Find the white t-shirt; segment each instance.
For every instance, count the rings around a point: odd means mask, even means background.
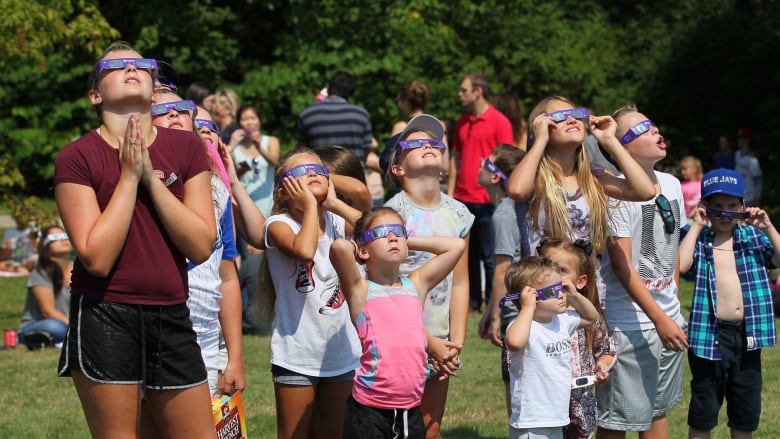
[[[572,369],[571,356],[571,335],[579,328],[580,316],[576,311],[568,311],[556,316],[548,324],[532,321],[528,343],[521,351],[508,351],[510,380],[511,410],[509,425],[514,428],[556,427],[568,425],[570,421],[569,414],[569,403],[571,392]]]
[[[266,233],[267,259],[274,287],[276,291],[275,314],[272,324],[271,349],[271,364],[308,376],[329,377],[343,374],[358,368],[361,349],[356,331],[350,319],[348,307],[340,290],[338,277],[329,259],[330,246],[335,239],[344,236],[345,219],[326,211],[325,233],[319,237],[317,250],[312,262],[307,264],[301,263],[281,252],[279,248],[269,244],[267,231],[270,224],[277,222],[284,222],[297,234],[302,226],[287,214],[274,215],[265,220]],[[326,313],[320,312],[329,301],[333,305]]]
[[[678,288],[674,278],[675,269],[678,262],[678,253],[681,218],[685,218],[682,192],[679,180],[671,174],[654,171],[662,193],[670,201],[675,221],[674,233],[669,234],[665,232],[660,211],[655,203],[655,199],[643,202],[631,202],[610,200],[610,212],[611,216],[610,231],[611,236],[620,238],[631,237],[631,264],[636,270],[657,303],[668,316],[677,316],[680,312],[680,303],[677,296]],[[610,329],[624,331],[653,329],[654,325],[623,287],[614,271],[608,253],[604,253],[601,269],[602,278],[605,285],[605,304],[604,309]]]

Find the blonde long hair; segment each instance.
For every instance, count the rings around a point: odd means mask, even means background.
[[[567,209],[567,201],[561,184],[563,179],[563,171],[560,165],[550,157],[546,150],[540,162],[534,184],[534,189],[529,201],[529,213],[534,229],[539,230],[539,213],[543,204],[547,220],[547,234],[552,237],[560,238],[564,237],[574,239],[574,233]],[[584,142],[576,148],[575,171],[578,186],[589,207],[589,220],[590,240],[597,253],[601,253],[605,248],[608,237],[608,199],[602,187],[591,170],[591,165]],[[544,99],[537,104],[529,115],[529,120],[534,120],[539,114],[546,113],[548,105],[552,102],[558,101],[563,102],[576,106],[571,100],[561,96],[552,96]],[[530,123],[528,136],[533,135],[532,127]]]

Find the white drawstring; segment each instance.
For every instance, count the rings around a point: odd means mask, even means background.
[[[409,437],[408,418],[408,410],[402,409],[403,419],[402,426],[403,424],[403,436],[400,436],[405,439]],[[398,439],[399,437],[398,433],[396,429],[397,409],[393,409],[394,414],[393,415],[393,419],[392,432],[395,433],[393,439]]]

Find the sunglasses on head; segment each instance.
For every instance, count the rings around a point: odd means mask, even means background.
[[[499,169],[488,157],[483,160],[482,168],[489,172],[499,175],[502,180],[502,185],[506,185],[508,178],[504,172]]]
[[[170,111],[175,110],[179,113],[187,113],[194,118],[197,114],[197,105],[191,100],[182,100],[180,101],[170,102],[152,105],[151,108],[151,113],[153,117],[159,117],[157,116],[167,115]]]
[[[708,207],[706,210],[706,214],[708,218],[715,220],[727,220],[736,222],[745,220],[749,218],[750,214],[744,211],[730,211],[717,209]]]
[[[588,118],[590,115],[588,109],[582,107],[578,108],[564,110],[561,110],[545,114],[549,117],[552,118],[554,122],[558,123],[564,121],[570,117],[577,119],[581,119]]]
[[[47,235],[45,239],[43,244],[44,246],[56,241],[64,240],[68,240],[68,236],[67,233],[53,233],[55,234],[51,234]]]
[[[306,175],[313,170],[316,174],[327,177],[329,176],[328,170],[323,165],[317,164],[302,164],[289,169],[282,175],[276,185],[277,188],[281,187],[285,178],[287,177],[298,178]]]
[[[208,128],[212,132],[218,135],[220,134],[220,129],[214,121],[203,119],[194,119],[194,124],[197,131],[204,127]]]
[[[554,298],[560,297],[563,292],[563,287],[562,282],[559,282],[536,290],[537,294],[537,301],[543,301]],[[521,293],[511,293],[513,294],[508,294],[499,301],[499,307],[501,308],[505,307],[507,302],[521,299]]]
[[[390,233],[397,237],[407,238],[408,236],[404,225],[400,224],[385,224],[369,228],[356,237],[356,242],[361,245],[367,244],[377,239],[388,237]]]
[[[636,124],[629,129],[619,140],[621,145],[625,145],[629,143],[641,135],[649,131],[655,124],[651,120],[647,119]]]
[[[675,231],[676,227],[675,219],[673,213],[671,204],[667,198],[663,194],[659,194],[655,199],[655,203],[658,208],[662,218],[663,222],[664,230],[667,234],[671,234]]]

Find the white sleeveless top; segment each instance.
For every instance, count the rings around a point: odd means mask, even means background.
[[[361,349],[356,330],[351,322],[348,307],[340,290],[338,277],[329,259],[330,246],[335,239],[344,236],[345,220],[338,216],[326,211],[325,234],[319,237],[317,250],[312,262],[306,264],[295,260],[268,243],[267,232],[269,225],[275,222],[284,222],[297,234],[302,226],[287,214],[273,215],[266,220],[266,256],[276,294],[275,315],[272,324],[271,349],[271,363],[289,370],[309,376],[326,377],[336,376],[352,371],[358,367]],[[331,306],[322,308],[330,302]]]

